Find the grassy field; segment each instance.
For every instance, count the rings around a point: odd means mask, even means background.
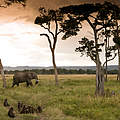
[[[10,105],[14,108],[16,115],[15,120],[120,120],[120,82],[116,80],[116,76],[114,75],[109,75],[108,81],[105,85],[105,90],[109,89],[111,91],[115,91],[115,96],[107,97],[96,97],[94,96],[95,88],[95,75],[59,75],[59,80],[60,84],[57,88],[56,85],[55,87],[54,76],[50,75],[39,75],[39,84],[36,86],[26,88],[26,87],[25,83],[21,84],[20,85],[19,87],[15,86],[14,88],[11,88],[12,82],[12,76],[8,75],[6,75],[7,83],[7,87],[6,89],[2,88],[2,81],[0,77],[0,120],[12,120],[8,117],[7,113],[9,108],[4,107],[3,104],[4,99],[7,98]],[[35,107],[39,105],[43,107],[43,112],[39,114],[35,113],[36,114],[19,114],[17,110],[17,105],[18,101],[22,101],[26,104],[31,105]]]

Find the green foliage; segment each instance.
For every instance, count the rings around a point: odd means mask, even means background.
[[[73,69],[67,70],[69,69],[64,69],[58,68],[58,74],[96,74],[96,70],[88,69],[85,70],[81,69],[77,70]],[[32,69],[34,70],[23,70],[22,72],[34,72],[38,74],[47,75],[45,74],[49,75],[53,75],[54,73],[54,69],[48,69],[50,70],[44,69],[40,69],[42,70],[36,69]],[[5,74],[13,74],[17,72],[21,72],[21,71],[16,70],[14,71],[9,71],[5,70],[5,72],[4,70]],[[108,70],[108,74],[117,74],[118,72],[117,68],[116,70]]]

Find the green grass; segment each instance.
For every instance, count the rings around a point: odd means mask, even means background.
[[[114,75],[110,75],[106,84],[105,82],[105,90],[109,89],[111,91],[115,91],[116,95],[115,96],[107,97],[96,97],[94,96],[95,88],[95,75],[59,75],[59,81],[60,85],[55,87],[54,76],[50,75],[39,75],[39,84],[36,86],[30,87],[26,87],[25,83],[21,84],[20,85],[19,87],[15,86],[14,88],[11,88],[12,84],[12,76],[6,75],[7,81],[7,87],[6,89],[2,88],[2,81],[0,77],[0,120],[12,120],[8,117],[7,113],[9,108],[4,107],[3,104],[4,99],[7,98],[10,105],[13,106],[14,110],[15,110],[16,116],[15,120],[119,120],[120,118],[120,82],[116,81],[116,76]],[[43,112],[39,114],[19,114],[17,110],[17,103],[18,101],[22,101],[26,104],[36,107],[39,105],[43,107]]]

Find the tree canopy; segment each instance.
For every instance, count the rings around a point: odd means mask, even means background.
[[[28,0],[4,0],[4,3],[0,5],[0,7],[6,8],[7,7],[15,3],[19,3],[20,4],[24,7],[26,6],[26,1]]]
[[[120,9],[118,6],[113,4],[109,2],[105,2],[102,4],[97,4],[99,3],[94,4],[90,4],[74,5],[68,6],[61,8],[60,7],[60,12],[66,16],[66,20],[65,21],[61,26],[64,32],[63,40],[72,36],[76,36],[82,28],[82,25],[85,24],[83,21],[86,21],[92,29],[93,37],[93,39],[90,39],[85,37],[83,38],[79,41],[80,47],[76,48],[76,51],[78,51],[83,55],[85,54],[91,58],[96,64],[96,94],[103,95],[104,95],[104,64],[111,60],[113,60],[116,56],[115,49],[116,51],[115,47],[107,45],[109,44],[109,37],[114,37],[114,40],[115,42],[115,38],[112,33],[116,25],[116,18],[117,20],[119,19]],[[106,60],[103,64],[102,61],[104,60],[101,60],[100,54],[103,50],[103,48],[105,45],[105,52]],[[100,36],[102,36],[102,40],[99,39],[101,39]],[[117,37],[119,36],[117,35],[116,35]],[[117,42],[118,40],[118,39],[116,40]]]

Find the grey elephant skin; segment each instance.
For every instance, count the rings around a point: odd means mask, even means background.
[[[31,80],[34,79],[36,80],[35,84],[38,84],[38,78],[36,73],[34,72],[16,72],[13,77],[13,82],[12,87],[16,86],[15,85],[19,86],[19,83],[24,83],[25,81],[27,86],[31,85],[32,86],[33,85]]]

